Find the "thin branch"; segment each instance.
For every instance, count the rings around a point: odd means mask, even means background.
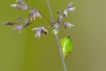
[[[49,2],[48,0],[46,0],[46,1],[48,5],[48,7],[50,14],[51,21],[54,22],[54,20],[52,14],[52,13]]]
[[[51,23],[42,13],[38,10],[45,19],[46,20],[49,22],[50,25]]]
[[[56,40],[58,47],[59,53],[60,51],[60,55],[62,62],[62,64],[64,68],[64,71],[67,71],[64,59],[62,53],[59,40],[58,35],[55,35]],[[52,13],[49,2],[50,1],[46,0],[47,4],[48,4],[48,8],[50,13],[50,17],[53,24],[54,24],[54,20],[52,16]]]

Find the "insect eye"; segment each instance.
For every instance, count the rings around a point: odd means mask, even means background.
[[[70,38],[70,36],[67,37]]]

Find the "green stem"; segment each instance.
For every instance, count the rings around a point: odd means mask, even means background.
[[[55,37],[58,47],[58,49],[60,53],[61,61],[62,59],[62,64],[64,68],[64,71],[68,71],[67,70],[64,59],[62,53],[59,40],[58,35],[56,33]],[[46,0],[48,5],[48,8],[50,13],[50,17],[53,24],[54,24],[54,20],[52,16],[52,13],[49,2],[50,1]]]

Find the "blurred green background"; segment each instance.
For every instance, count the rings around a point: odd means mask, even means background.
[[[61,27],[59,33],[59,38],[61,38],[70,35],[72,40],[73,40],[74,46],[72,51],[68,58],[65,60],[67,68],[68,71],[106,71],[106,7],[106,0],[49,0],[51,5],[52,10],[55,21],[58,16],[56,13],[57,10],[63,10],[66,5],[71,2],[74,2],[73,6],[77,7],[75,8],[77,9],[73,12],[69,13],[68,17],[65,19],[63,20],[70,22],[76,26],[70,29],[63,29],[65,28]],[[49,31],[48,35],[42,35],[40,39],[34,38],[35,32],[32,32],[32,28],[36,27],[36,25],[41,24],[49,25],[47,21],[43,18],[42,19],[36,18],[36,20],[31,22],[35,23],[26,28],[22,30],[21,34],[18,34],[18,31],[16,31],[12,30],[13,26],[6,26],[2,24],[0,24],[0,71],[63,71],[63,67],[61,62],[60,57],[57,46],[56,44],[54,35],[51,33],[52,29],[51,28],[47,28]],[[15,0],[0,0],[0,22],[7,21],[19,22],[15,19],[18,17],[22,17],[24,18],[28,16],[29,10],[25,11],[19,11],[18,9],[10,8],[10,5],[15,3]],[[46,17],[50,20],[48,8],[46,2],[46,0],[30,0]]]

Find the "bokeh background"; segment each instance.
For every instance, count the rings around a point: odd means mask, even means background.
[[[61,10],[62,11],[67,4],[71,2],[74,2],[73,6],[77,7],[75,8],[77,9],[73,12],[69,13],[68,17],[63,20],[66,21],[70,22],[76,26],[70,29],[63,29],[65,28],[61,27],[59,33],[59,38],[61,38],[70,35],[72,40],[73,40],[74,46],[72,51],[68,58],[65,60],[67,68],[68,71],[106,71],[106,7],[106,0],[49,0],[51,5],[54,20],[57,20],[55,19],[59,16],[56,13],[57,10]],[[63,67],[61,62],[59,52],[56,43],[55,38],[51,31],[53,30],[51,28],[47,28],[49,31],[48,35],[42,35],[39,41],[35,36],[34,38],[35,32],[32,32],[32,28],[36,27],[39,24],[45,24],[46,26],[50,25],[43,17],[42,19],[36,18],[36,20],[31,22],[35,23],[26,28],[22,30],[21,34],[18,34],[18,31],[16,31],[12,30],[13,26],[6,26],[2,24],[0,24],[0,71],[63,71]],[[28,14],[30,10],[29,8],[27,11],[18,11],[20,10],[14,8],[10,8],[10,5],[15,3],[15,0],[0,0],[0,22],[7,21],[19,22],[15,19],[18,17],[20,17],[24,18],[28,17]],[[46,2],[46,0],[30,0],[46,17],[50,20],[48,8]],[[29,1],[28,4],[30,5]]]

